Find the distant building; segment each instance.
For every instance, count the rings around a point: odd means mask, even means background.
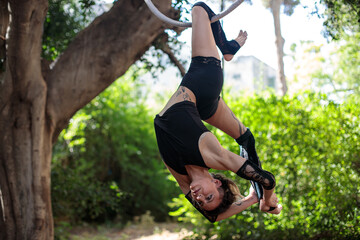
[[[229,87],[232,89],[229,91],[246,91],[255,92],[264,90],[269,88],[273,88],[277,93],[281,86],[276,80],[276,70],[271,67],[265,63],[253,56],[240,56],[230,62],[226,62],[224,69],[224,87]]]

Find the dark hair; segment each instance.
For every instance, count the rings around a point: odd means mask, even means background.
[[[243,197],[240,193],[238,188],[236,184],[230,179],[221,174],[217,173],[213,173],[211,174],[213,178],[218,180],[221,181],[222,185],[218,188],[219,192],[223,195],[222,201],[216,209],[209,211],[203,210],[205,211],[207,215],[213,216],[217,216],[221,213],[225,212],[231,205],[234,202]]]

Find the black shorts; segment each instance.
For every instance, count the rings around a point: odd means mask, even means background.
[[[188,175],[184,165],[194,165],[208,168],[205,164],[199,149],[199,139],[202,134],[209,131],[205,126],[201,120],[198,112],[194,103],[189,101],[182,101],[184,102],[179,102],[171,106],[162,116],[156,115],[154,122],[155,130],[159,151],[165,163],[179,174]]]
[[[190,89],[194,94],[196,98],[196,103],[198,111],[202,120],[208,119],[216,112],[218,105],[223,84],[223,74],[220,60],[213,57],[203,57],[199,56],[193,58],[189,69],[182,80],[179,86],[184,86]]]

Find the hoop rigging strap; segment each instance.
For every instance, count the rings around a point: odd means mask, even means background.
[[[147,5],[153,14],[155,15],[161,20],[169,24],[174,26],[187,28],[192,26],[192,23],[190,22],[182,22],[174,20],[166,16],[160,12],[152,2],[151,0],[144,0]],[[211,22],[215,22],[222,18],[231,12],[241,4],[244,0],[236,0],[229,8],[218,14],[212,17]]]

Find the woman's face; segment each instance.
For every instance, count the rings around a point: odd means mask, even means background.
[[[203,180],[194,181],[190,184],[190,188],[192,197],[201,207],[203,209],[209,211],[213,210],[218,207],[222,200],[222,198],[219,193],[218,189],[221,185],[221,181],[220,181],[216,179],[201,179]]]

